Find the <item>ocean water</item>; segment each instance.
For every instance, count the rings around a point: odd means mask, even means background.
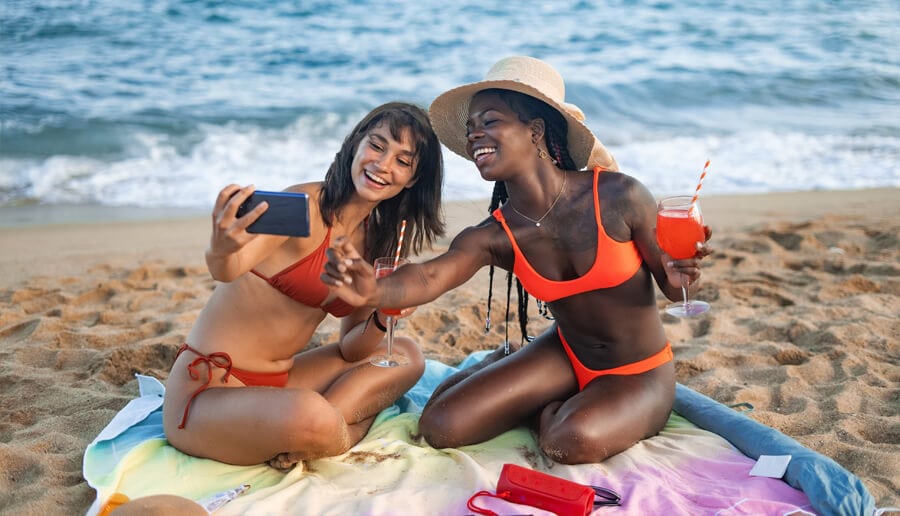
[[[657,195],[692,191],[706,158],[713,162],[702,191],[708,194],[900,186],[900,4],[895,0],[790,0],[770,5],[742,0],[497,2],[414,0],[397,1],[171,0],[3,0],[0,21],[0,207],[41,203],[200,208],[210,206],[220,188],[231,181],[272,190],[322,178],[344,135],[369,108],[390,100],[409,100],[425,106],[446,89],[479,79],[501,57],[524,54],[547,60],[567,78],[567,99],[583,108],[589,126],[613,152],[623,170],[640,179]],[[471,164],[446,150],[445,199],[487,198],[491,189]]]

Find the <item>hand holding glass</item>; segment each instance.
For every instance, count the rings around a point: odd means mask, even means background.
[[[659,247],[675,260],[689,259],[697,253],[696,244],[704,242],[706,238],[702,215],[699,205],[695,200],[692,204],[692,196],[675,196],[661,199],[658,205],[656,234]],[[707,302],[695,300],[688,300],[689,278],[682,274],[682,284],[683,302],[676,302],[666,307],[666,312],[672,315],[680,317],[697,315],[707,312],[710,306]]]
[[[390,309],[382,308],[381,312],[387,316],[386,326],[387,330],[387,347],[386,354],[376,355],[371,358],[369,363],[381,367],[395,367],[408,364],[409,362],[408,358],[402,355],[393,355],[392,350],[394,335],[395,316],[401,315],[401,309]],[[395,263],[395,257],[383,257],[375,259],[375,274],[376,278],[381,278],[389,275],[396,270]],[[408,261],[401,258],[397,264],[397,267],[404,265]]]

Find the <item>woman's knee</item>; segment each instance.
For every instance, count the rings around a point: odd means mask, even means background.
[[[610,449],[609,443],[592,440],[575,432],[571,432],[562,437],[555,433],[550,432],[540,435],[539,444],[546,455],[556,462],[564,464],[579,464],[600,462],[619,451]]]
[[[420,417],[419,424],[419,429],[420,433],[429,445],[438,449],[459,447],[468,444],[461,439],[461,436],[464,431],[459,425],[463,418],[448,411],[435,407],[440,404],[431,404],[424,409]]]
[[[431,446],[438,449],[455,447],[455,441],[450,438],[449,431],[446,427],[446,419],[443,415],[431,408],[426,408],[422,413],[419,420],[419,429],[420,433],[427,443]]]
[[[412,364],[418,364],[424,366],[425,358],[420,348],[416,342],[410,338],[406,337],[398,337],[394,339],[393,349],[408,358]]]
[[[571,412],[564,415],[555,411],[551,416],[545,412],[552,407],[547,407],[541,417],[541,426],[539,436],[539,443],[544,453],[557,462],[565,464],[579,464],[600,462],[611,456],[624,450],[638,441],[637,437],[627,435],[627,432],[617,432],[614,428],[585,417],[577,411]]]
[[[555,461],[566,464],[579,464],[600,462],[629,448],[641,440],[657,434],[664,426],[668,418],[650,417],[641,418],[635,415],[626,416],[622,415],[618,416],[611,415],[602,421],[582,416],[577,410],[564,415],[557,413],[550,416],[543,414],[539,438],[539,443],[544,452]]]
[[[311,456],[329,456],[343,453],[351,447],[348,425],[338,410],[319,394],[312,391],[298,389],[291,408],[280,415],[282,428],[289,443],[289,451],[308,451]]]
[[[394,345],[394,351],[406,357],[410,362],[402,367],[403,377],[412,379],[413,385],[424,374],[425,368],[425,359],[421,350],[415,341],[408,338],[403,337],[395,339]]]

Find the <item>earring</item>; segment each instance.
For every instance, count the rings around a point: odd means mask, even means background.
[[[558,164],[557,160],[553,159],[545,150],[539,147],[538,148],[538,154],[541,159],[548,160],[553,164],[556,165]]]

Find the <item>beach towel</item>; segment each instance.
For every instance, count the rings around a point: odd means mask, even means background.
[[[114,492],[133,498],[155,494],[177,494],[197,501],[249,483],[248,491],[217,510],[214,514],[385,515],[468,515],[467,499],[479,490],[494,492],[502,466],[509,462],[587,485],[601,486],[617,492],[623,500],[620,507],[597,507],[593,514],[739,515],[762,514],[819,514],[874,515],[874,500],[859,480],[830,459],[805,448],[792,439],[681,385],[677,386],[675,408],[662,432],[598,464],[561,465],[543,455],[530,429],[513,429],[483,443],[454,449],[432,449],[418,433],[418,415],[434,388],[459,369],[429,359],[422,379],[396,403],[380,413],[366,437],[343,455],[307,462],[285,474],[267,466],[234,466],[186,455],[168,445],[162,430],[161,413],[164,386],[154,378],[138,375],[141,395],[122,409],[84,452],[83,476],[98,494],[88,514],[93,515]],[[759,456],[791,456],[783,479],[750,475]],[[477,504],[500,514],[548,514],[537,509],[483,496]],[[458,368],[463,368],[482,359],[486,352],[472,354]]]

